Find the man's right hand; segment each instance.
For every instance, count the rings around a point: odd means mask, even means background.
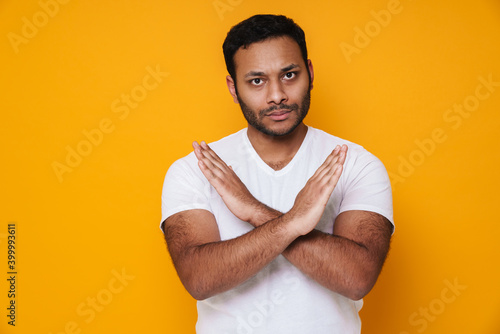
[[[287,216],[296,222],[294,225],[300,235],[304,235],[310,232],[317,224],[322,216],[328,201],[341,175],[347,152],[347,145],[341,145],[336,147],[321,166],[316,171],[296,197],[293,208],[284,216]]]

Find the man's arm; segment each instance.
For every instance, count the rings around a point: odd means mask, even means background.
[[[354,300],[358,300],[364,297],[373,287],[379,275],[388,252],[391,237],[392,225],[385,217],[373,212],[352,210],[343,212],[336,218],[332,235],[314,229],[308,234],[297,239],[284,251],[283,255],[293,264],[303,272],[327,288]]]
[[[283,253],[288,260],[307,275],[329,289],[354,300],[360,299],[369,292],[375,283],[386,257],[389,248],[392,226],[386,218],[376,213],[364,211],[349,211],[341,213],[337,218],[331,235],[314,229],[309,233],[296,239]],[[214,175],[204,172],[210,182],[220,193],[224,194],[223,199],[233,213],[241,219],[247,221],[255,227],[261,226],[283,214],[258,202],[248,191],[239,191],[244,185],[234,173],[219,173],[217,169],[224,168],[224,164],[207,145],[202,145],[199,149],[204,155],[197,155],[198,159],[211,160],[202,165],[205,169],[214,170]],[[304,188],[297,198],[295,204],[312,199],[311,194],[304,194]],[[339,163],[344,164],[347,147],[343,147],[339,152]],[[232,186],[238,184],[237,188]]]
[[[165,238],[175,267],[182,282],[191,295],[197,299],[204,299],[235,287],[254,275],[266,265],[283,252],[294,239],[308,233],[314,228],[321,217],[327,202],[340,176],[342,168],[339,157],[340,149],[336,149],[310,179],[297,198],[296,204],[288,213],[276,216],[247,233],[234,239],[221,241],[219,231],[214,216],[206,210],[188,210],[173,215],[165,220],[164,225]],[[216,183],[224,179],[225,188],[238,188],[240,194],[245,192],[246,187],[239,180],[239,184],[232,183],[224,174],[235,173],[220,160],[216,160],[211,153],[204,152],[210,155],[210,160],[203,156],[200,148],[195,146],[195,153],[200,160],[200,167],[205,176]],[[222,192],[221,196],[232,205],[239,206],[241,197],[236,196],[238,192],[231,193],[232,195]],[[253,205],[251,199],[242,206],[244,214],[260,218],[263,216],[251,214],[247,207]],[[264,216],[267,210],[264,206],[259,212]]]
[[[289,222],[279,217],[239,237],[221,242],[219,231],[213,214],[205,210],[188,210],[173,215],[165,220],[164,225],[165,237],[172,260],[179,276],[186,289],[195,299],[202,300],[235,287],[254,275],[283,251],[299,234],[291,228]]]

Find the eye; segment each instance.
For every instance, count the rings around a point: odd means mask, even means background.
[[[260,78],[255,78],[249,81],[253,84],[253,85],[258,86],[262,84],[263,82],[264,81]]]
[[[285,73],[284,77],[287,79],[293,79],[296,75],[298,73],[294,72],[289,72]]]

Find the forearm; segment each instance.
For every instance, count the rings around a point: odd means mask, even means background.
[[[371,289],[377,278],[380,270],[377,266],[371,265],[377,261],[370,253],[366,247],[351,240],[316,230],[312,231],[306,235],[297,238],[281,253],[285,258],[305,274],[328,289],[355,300],[362,298]],[[283,214],[262,204],[256,212],[251,223],[255,226],[259,226]]]
[[[281,254],[284,250],[298,235],[292,232],[287,222],[282,217],[278,217],[265,224],[239,237],[233,239],[205,244],[188,248],[184,254],[181,262],[184,266],[178,271],[188,291],[197,299],[201,300],[236,287],[253,276],[276,257]]]
[[[356,300],[360,299],[370,291],[374,284],[379,273],[378,267],[373,265],[376,261],[366,247],[351,240],[338,236],[321,232],[322,231],[314,230],[308,234],[298,238],[282,253],[288,260],[305,274],[313,279],[320,284],[329,289],[351,299]]]

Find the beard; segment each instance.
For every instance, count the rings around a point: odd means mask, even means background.
[[[259,111],[255,111],[248,107],[241,98],[237,96],[243,114],[249,125],[250,125],[259,131],[270,136],[286,136],[292,132],[300,125],[307,114],[310,106],[310,88],[308,88],[305,95],[300,104],[280,104]],[[281,109],[286,109],[293,113],[297,113],[297,118],[293,124],[289,128],[278,131],[273,130],[268,128],[263,124],[262,119],[269,113],[276,110],[280,110]]]

